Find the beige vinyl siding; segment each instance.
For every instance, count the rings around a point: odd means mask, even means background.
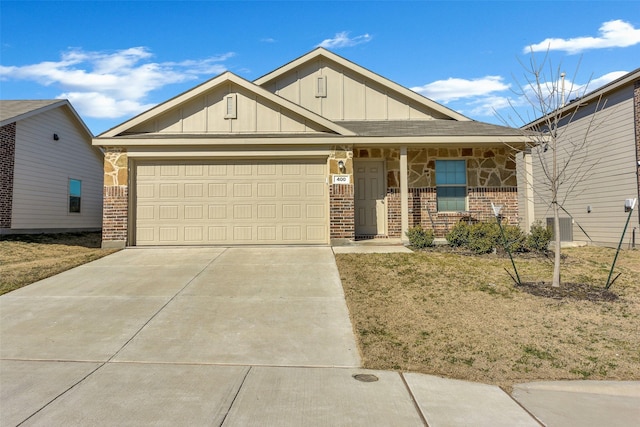
[[[331,120],[427,120],[436,117],[440,118],[441,114],[431,111],[427,107],[420,105],[373,80],[368,79],[329,60],[324,59],[310,63],[283,76],[264,88],[290,101],[296,103],[313,112]],[[326,76],[327,86],[327,97],[315,97],[318,76]]]
[[[633,94],[633,86],[629,86],[608,97],[606,107],[595,115],[595,121],[590,123],[592,113],[596,107],[595,103],[584,107],[581,111],[565,129],[559,144],[565,144],[568,139],[578,140],[588,134],[588,149],[580,152],[574,158],[568,172],[573,174],[584,158],[582,169],[592,166],[591,170],[569,195],[564,205],[574,218],[573,235],[574,241],[590,242],[578,225],[585,229],[594,244],[610,246],[614,246],[618,244],[628,214],[624,212],[624,199],[638,197],[634,127]],[[538,156],[534,152],[534,187],[548,198],[549,193],[545,188],[548,184],[543,177]],[[551,210],[537,195],[535,207],[535,218],[544,221],[546,217],[551,217]],[[638,215],[634,213],[625,241],[630,241],[632,227],[638,227]],[[551,149],[544,156],[550,164],[551,158]],[[560,151],[559,158],[564,159],[567,155]],[[587,213],[587,206],[591,206],[591,213]]]
[[[236,133],[241,134],[290,133],[326,133],[327,129],[309,121],[294,112],[285,109],[264,98],[259,96],[236,84],[228,83],[214,88],[208,92],[172,109],[153,119],[144,122],[131,128],[130,133],[202,134],[223,134]],[[232,119],[226,118],[226,101],[225,97],[230,94],[235,94],[237,116]]]
[[[18,122],[16,129],[15,169],[12,220],[12,229],[75,229],[102,228],[102,200],[103,172],[102,157],[90,144],[90,138],[76,122],[72,114],[62,107],[41,113]],[[68,213],[68,182],[70,178],[82,180],[81,213]],[[53,133],[59,134],[59,141],[53,141]]]

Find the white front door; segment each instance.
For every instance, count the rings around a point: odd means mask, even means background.
[[[386,235],[387,211],[385,201],[386,187],[385,180],[384,161],[359,160],[355,160],[354,164],[355,172],[355,232],[356,236],[365,236]]]

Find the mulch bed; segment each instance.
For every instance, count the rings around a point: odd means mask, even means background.
[[[617,301],[619,296],[603,287],[595,287],[591,285],[576,283],[561,283],[560,287],[553,287],[551,283],[544,283],[525,282],[516,287],[524,292],[537,296],[561,300],[561,299],[584,300],[595,302],[610,301]]]

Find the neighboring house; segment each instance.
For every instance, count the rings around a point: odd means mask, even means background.
[[[102,221],[103,156],[100,149],[91,145],[92,134],[67,100],[1,100],[0,105],[0,176],[1,180],[0,195],[0,234],[14,234],[45,233],[100,230]]]
[[[327,244],[366,238],[405,238],[404,231],[417,223],[441,236],[458,221],[492,219],[491,202],[504,206],[503,217],[510,223],[518,223],[516,164],[513,159],[514,147],[523,147],[525,141],[521,130],[476,122],[320,47],[252,82],[226,72],[96,137],[92,143],[105,149],[103,246],[150,245]]]
[[[632,72],[569,103],[560,112],[564,117],[558,128],[558,165],[564,165],[572,148],[572,144],[586,140],[585,148],[574,156],[567,169],[560,192],[560,200],[566,197],[561,214],[560,232],[562,241],[605,246],[618,246],[628,215],[624,210],[625,199],[640,198],[640,68]],[[533,197],[535,214],[529,217],[548,224],[553,216],[549,202],[548,180],[543,176],[542,163],[551,161],[552,150],[541,148],[532,152],[533,188],[527,189]],[[635,238],[640,240],[640,210],[637,205],[625,236],[625,247],[629,247]],[[539,129],[544,127],[544,117],[527,125],[526,129]],[[578,180],[572,189],[572,178],[585,176]]]

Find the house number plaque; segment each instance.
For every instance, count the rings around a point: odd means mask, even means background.
[[[333,177],[333,184],[350,184],[351,176],[347,174],[343,174],[337,175],[339,174],[334,174]]]

